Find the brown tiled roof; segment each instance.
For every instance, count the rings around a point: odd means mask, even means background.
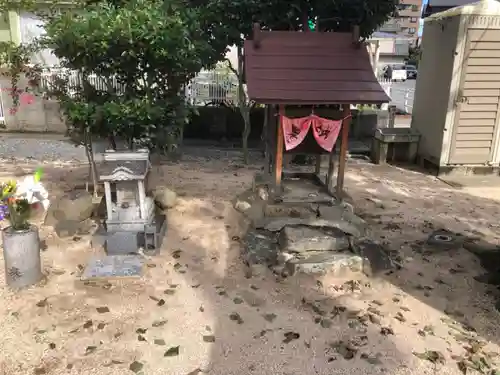
[[[251,40],[246,40],[244,46],[246,79],[249,98],[259,103],[270,104],[380,104],[390,100],[374,75],[367,50],[364,46],[357,47],[353,44],[352,33],[332,33],[277,31],[259,31],[256,35],[258,39],[258,46]]]

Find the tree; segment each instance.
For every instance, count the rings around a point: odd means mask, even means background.
[[[199,21],[201,9],[190,9],[180,0],[127,0],[121,1],[105,0],[86,3],[76,10],[60,10],[46,16],[46,35],[41,42],[43,46],[52,48],[56,56],[60,59],[62,68],[69,73],[54,82],[48,94],[59,100],[62,112],[69,125],[69,132],[85,146],[89,160],[95,189],[97,185],[92,149],[92,135],[110,136],[112,142],[115,136],[125,137],[130,147],[145,146],[163,151],[171,151],[182,136],[182,130],[188,115],[184,95],[184,86],[204,67],[215,63],[222,58],[211,46]]]
[[[417,67],[418,67],[419,59],[420,61],[422,51],[421,46],[422,45],[418,45],[414,46],[410,46],[409,49],[408,63],[413,64]]]
[[[212,47],[216,50],[225,51],[228,45],[236,45],[238,50],[238,58],[242,61],[243,53],[242,49],[244,40],[251,37],[253,22],[258,22],[263,29],[274,30],[304,30],[313,28],[317,31],[351,32],[353,25],[359,25],[361,37],[367,38],[396,11],[396,6],[399,0],[339,0],[335,1],[315,0],[185,0],[191,8],[202,9],[202,22],[205,32],[212,36]],[[239,102],[239,106],[245,125],[242,136],[243,149],[245,162],[248,162],[247,140],[250,133],[249,100],[244,96]],[[244,95],[243,70],[240,62],[238,69],[233,69],[238,78],[240,85],[239,92]]]

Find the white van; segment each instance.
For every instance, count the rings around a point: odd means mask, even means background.
[[[384,69],[384,78],[389,79],[392,81],[403,81],[403,82],[407,80],[407,71],[404,65],[400,64],[401,65],[387,65]]]

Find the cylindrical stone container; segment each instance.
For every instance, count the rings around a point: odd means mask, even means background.
[[[16,289],[27,287],[37,283],[43,278],[41,266],[40,244],[38,228],[32,225],[29,229],[16,231],[9,227],[2,230],[3,248],[3,253],[4,257],[6,282],[9,287]]]

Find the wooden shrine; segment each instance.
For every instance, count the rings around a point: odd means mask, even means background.
[[[329,164],[326,181],[320,181],[325,184],[330,194],[342,199],[347,152],[351,104],[380,104],[389,102],[389,98],[375,77],[366,46],[359,39],[359,27],[355,26],[352,33],[293,31],[264,31],[255,23],[252,40],[245,40],[244,48],[246,81],[249,99],[261,104],[269,104],[272,110],[268,112],[268,133],[265,141],[269,157],[266,167],[274,182],[276,192],[281,191],[284,152],[314,154],[316,158],[315,176],[319,178],[321,154],[329,153]],[[339,159],[336,184],[334,189],[335,148],[328,152],[319,146],[311,131],[298,146],[286,152],[282,121],[290,118],[310,115],[310,113],[333,120],[343,120],[338,137],[340,141]]]

